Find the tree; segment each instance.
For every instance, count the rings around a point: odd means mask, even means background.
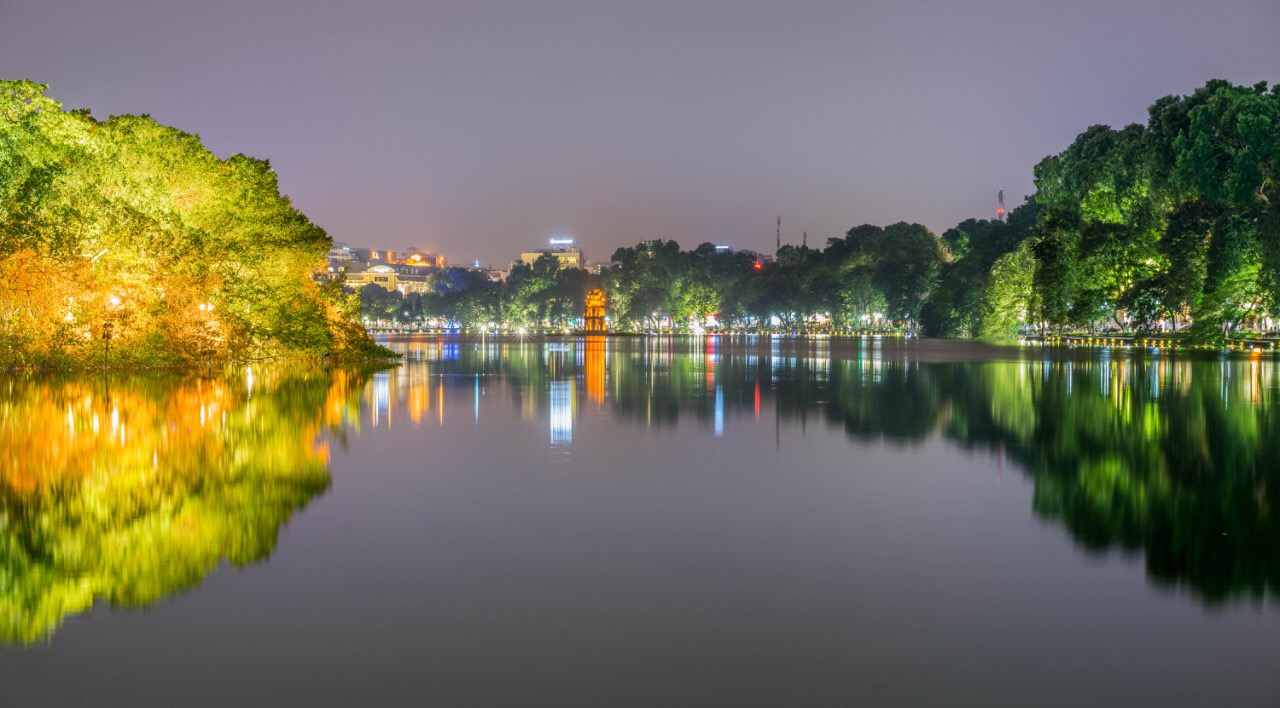
[[[963,337],[979,336],[984,327],[982,320],[986,311],[980,305],[984,292],[989,287],[996,261],[1016,249],[1030,236],[1041,207],[1033,198],[1011,211],[1006,221],[966,220],[944,234],[943,243],[965,244],[963,249],[953,248],[951,261],[942,265],[938,282],[920,316],[925,333],[932,336]],[[1007,313],[1024,318],[1027,313]]]
[[[398,320],[403,297],[399,291],[390,291],[375,283],[370,283],[359,288],[359,297],[361,304],[361,315],[371,322],[385,323]]]
[[[1275,308],[1280,256],[1277,240],[1277,173],[1280,168],[1280,94],[1263,84],[1243,88],[1215,79],[1187,97],[1164,97],[1150,108],[1148,161],[1163,196],[1178,218],[1168,235],[1175,242],[1166,249],[1179,255],[1178,270],[1192,280],[1191,292],[1180,288],[1176,276],[1167,280],[1165,299],[1193,309],[1193,336],[1205,342],[1221,341],[1222,332],[1240,319],[1242,309]],[[1203,277],[1200,277],[1200,240],[1195,234],[1204,234]]]
[[[900,222],[885,228],[881,242],[883,249],[876,265],[873,283],[883,292],[887,307],[887,313],[891,319],[913,323],[919,320],[921,310],[935,283],[943,259],[940,246],[935,236],[922,225]]]
[[[334,353],[367,353],[376,349],[330,290],[322,290],[310,277],[330,247],[329,239],[282,195],[270,163],[236,154],[222,161],[202,146],[197,137],[159,124],[147,116],[120,116],[98,122],[86,111],[66,111],[44,95],[45,86],[23,81],[0,81],[0,273],[15,277],[16,286],[0,294],[0,365],[69,366],[100,362],[101,332],[112,324],[112,363],[183,365],[209,360]]]
[[[1017,249],[998,258],[993,265],[980,299],[980,324],[977,335],[987,340],[1001,340],[1014,338],[1035,307],[1034,291],[1035,257],[1030,241],[1024,241]]]

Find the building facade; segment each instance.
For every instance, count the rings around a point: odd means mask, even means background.
[[[573,240],[563,239],[552,239],[550,248],[540,249],[522,252],[518,262],[531,265],[544,255],[550,255],[555,257],[562,268],[574,268],[583,269],[587,267],[587,261],[584,253]]]

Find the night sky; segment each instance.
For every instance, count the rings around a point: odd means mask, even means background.
[[[812,246],[859,223],[922,222],[938,233],[966,217],[990,217],[998,185],[1013,207],[1031,190],[1032,167],[1092,124],[1144,122],[1148,105],[1163,94],[1188,93],[1212,77],[1248,84],[1280,81],[1280,0],[1063,0],[699,2],[573,0],[486,2],[263,0],[0,0],[0,77],[39,80],[67,108],[91,108],[96,117],[140,112],[200,136],[219,157],[239,152],[271,160],[294,203],[338,241],[396,248],[418,245],[460,261],[499,265],[555,236],[577,237],[592,260],[606,260],[616,247],[655,237],[674,238],[687,248],[706,240],[772,252],[776,214],[783,215],[783,241],[798,243],[806,230]]]

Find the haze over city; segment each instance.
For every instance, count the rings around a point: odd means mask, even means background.
[[[457,262],[501,265],[552,237],[575,237],[592,260],[606,260],[616,247],[655,237],[674,238],[687,248],[705,240],[771,252],[775,215],[783,215],[783,242],[816,242],[861,223],[920,222],[939,233],[963,218],[991,216],[999,186],[1012,207],[1032,190],[1032,168],[1042,157],[1063,150],[1086,125],[1142,122],[1154,97],[1189,92],[1213,77],[1245,85],[1280,76],[1280,5],[1270,0],[1174,3],[1151,0],[920,2],[496,2],[492,3],[283,1],[58,3],[0,0],[0,65],[5,76],[36,79],[68,108],[91,107],[96,117],[137,112],[197,134],[220,157],[239,152],[270,160],[294,204],[338,241],[392,248],[423,246]]]

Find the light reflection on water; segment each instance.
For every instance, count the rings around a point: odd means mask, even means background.
[[[314,374],[278,368],[248,369],[238,375],[216,378],[123,378],[47,377],[9,378],[0,383],[0,582],[0,642],[32,642],[48,637],[68,615],[85,611],[99,598],[119,606],[142,605],[195,585],[224,558],[239,566],[266,558],[274,547],[279,529],[291,514],[328,487],[328,443],[320,437],[322,430],[338,429],[356,417],[355,400],[364,378],[344,372]]]
[[[1088,681],[1039,694],[1055,675],[1092,676],[1121,704],[1159,694],[1131,665],[1143,656],[1166,674],[1164,696],[1191,702],[1197,686],[1255,691],[1272,679],[1238,658],[1273,656],[1280,578],[1280,519],[1270,500],[1280,485],[1280,384],[1273,359],[1014,350],[989,361],[963,361],[967,349],[887,339],[717,338],[392,338],[402,364],[377,373],[259,367],[224,377],[119,380],[30,378],[0,382],[1,639],[12,644],[52,642],[51,654],[11,652],[11,674],[0,665],[0,698],[16,676],[53,676],[80,657],[129,678],[126,660],[88,650],[94,638],[123,642],[132,614],[82,624],[95,600],[140,607],[205,583],[200,597],[225,600],[219,623],[266,622],[254,641],[275,656],[296,656],[312,682],[268,682],[265,696],[339,701],[367,698],[368,684],[343,678],[343,667],[378,673],[385,703],[426,695],[442,703],[511,702],[528,694],[615,703],[621,684],[641,703],[699,696],[837,703],[879,702],[878,679],[924,703],[1079,704],[1093,687]],[[140,622],[134,648],[199,645],[203,638]],[[207,668],[239,665],[243,636],[230,631]],[[241,566],[286,557],[217,584],[206,580],[222,558]],[[172,620],[210,610],[199,602],[174,602],[155,614]],[[311,523],[281,542],[280,531],[299,513]],[[666,685],[633,684],[637,676],[670,676]],[[917,682],[922,671],[951,678]]]
[[[1085,549],[1146,548],[1152,581],[1185,585],[1204,602],[1217,603],[1237,596],[1273,596],[1280,588],[1280,559],[1268,545],[1280,531],[1270,512],[1269,491],[1280,482],[1280,419],[1270,413],[1279,385],[1274,362],[1256,357],[1220,360],[1129,352],[1032,350],[1005,352],[1007,360],[988,363],[929,363],[929,359],[950,356],[936,344],[877,338],[852,340],[778,338],[586,338],[544,342],[489,339],[483,341],[393,340],[390,345],[406,353],[405,365],[390,374],[387,391],[376,389],[374,405],[404,400],[415,421],[423,415],[430,399],[419,390],[430,381],[493,381],[489,406],[509,393],[526,421],[545,420],[551,446],[569,449],[575,442],[575,425],[588,403],[605,407],[614,419],[646,427],[671,425],[687,416],[705,426],[709,436],[720,439],[739,417],[759,421],[761,409],[773,407],[780,422],[817,416],[844,428],[853,440],[886,439],[917,445],[938,434],[963,448],[999,449],[1037,483],[1035,513],[1065,525]],[[1225,543],[1216,527],[1246,528]],[[1198,548],[1174,536],[1197,528]],[[475,384],[475,416],[485,405]]]

